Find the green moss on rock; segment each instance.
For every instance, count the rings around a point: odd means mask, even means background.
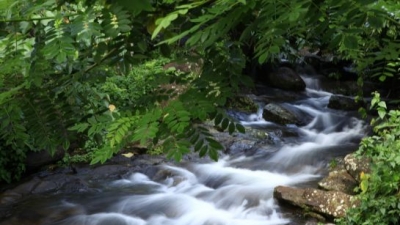
[[[226,108],[238,111],[240,111],[248,113],[253,113],[257,112],[258,108],[258,106],[250,97],[246,96],[236,96],[232,98],[227,99]]]

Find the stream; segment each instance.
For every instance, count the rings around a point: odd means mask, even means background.
[[[336,157],[342,157],[356,149],[361,138],[366,134],[366,124],[357,117],[357,112],[347,112],[326,108],[331,94],[320,89],[316,78],[304,77],[307,87],[302,99],[284,103],[288,107],[307,116],[310,122],[304,126],[289,125],[283,126],[261,119],[260,114],[251,115],[252,121],[241,121],[246,127],[270,134],[277,134],[271,138],[272,142],[244,154],[222,155],[218,162],[196,163],[184,163],[180,165],[164,164],[158,166],[158,170],[163,170],[166,175],[158,177],[143,173],[133,173],[129,176],[97,184],[97,192],[66,194],[55,194],[43,197],[43,195],[30,197],[17,206],[16,214],[0,225],[29,225],[33,224],[58,225],[259,225],[304,224],[291,215],[291,211],[280,206],[273,197],[274,188],[280,185],[296,187],[316,187],[316,183],[328,172],[329,163]]]

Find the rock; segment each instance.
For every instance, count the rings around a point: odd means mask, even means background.
[[[0,206],[7,205],[11,205],[18,202],[22,197],[31,193],[41,181],[39,178],[35,177],[34,178],[25,183],[23,183],[12,189],[8,190],[7,189],[4,193],[0,194]]]
[[[343,96],[336,95],[332,95],[329,100],[329,102],[328,107],[332,109],[347,110],[358,110],[362,105],[361,103],[357,102],[352,98]]]
[[[274,189],[274,197],[280,201],[296,206],[300,207],[304,209],[313,211],[331,218],[338,218],[346,216],[346,211],[351,207],[355,207],[359,204],[355,200],[355,196],[348,195],[341,192],[335,191],[324,191],[316,189],[310,188],[302,189],[289,187],[279,186]]]
[[[257,103],[256,103],[248,96],[236,96],[231,98],[230,97],[227,101],[226,106],[228,109],[236,110],[234,111],[239,111],[247,113],[255,113],[257,112],[259,107]]]
[[[226,149],[226,153],[230,154],[231,155],[241,155],[245,153],[246,151],[250,150],[256,145],[257,141],[258,140],[251,140],[241,139],[233,143]]]
[[[271,86],[282,89],[286,90],[297,91],[304,91],[306,87],[306,85],[304,81],[293,69],[286,67],[281,67],[276,70],[268,75],[268,84]]]
[[[370,160],[364,157],[359,158],[357,157],[353,154],[349,154],[345,156],[344,161],[345,167],[347,171],[356,181],[360,182],[360,176],[361,172],[368,173],[370,172]]]
[[[263,113],[263,117],[265,120],[273,122],[284,125],[289,124],[294,124],[302,126],[307,124],[307,123],[311,121],[311,118],[300,111],[293,108],[286,107],[282,104],[270,103],[265,106],[264,109]]]
[[[58,148],[55,153],[52,155],[47,151],[43,150],[38,152],[28,152],[27,155],[25,164],[26,166],[26,170],[29,174],[29,172],[34,172],[38,169],[46,165],[48,165],[56,162],[60,160],[64,157],[65,153],[65,152],[62,148]]]
[[[96,168],[92,171],[90,175],[92,178],[93,179],[102,179],[119,178],[126,174],[130,171],[129,167],[120,165],[103,165]]]
[[[14,191],[12,192],[18,193],[22,195],[25,195],[30,193],[38,186],[41,181],[38,177],[33,177],[32,179],[26,182],[19,185],[13,189],[8,191]]]
[[[334,170],[330,172],[328,176],[322,179],[318,184],[320,188],[330,191],[337,191],[345,193],[351,195],[355,194],[354,192],[354,188],[357,187],[358,183],[345,169],[340,169],[342,170]]]
[[[64,193],[72,193],[81,192],[85,192],[89,190],[89,183],[84,180],[79,178],[75,178],[67,182],[62,186],[61,191]]]
[[[279,89],[260,84],[256,84],[256,89],[257,97],[254,99],[258,102],[262,102],[266,104],[276,102],[291,102],[307,98],[307,95],[303,92],[296,92]]]
[[[0,195],[0,208],[5,206],[12,205],[18,202],[23,196],[19,193],[17,193],[12,191],[8,191],[3,193]]]
[[[44,180],[39,183],[32,192],[34,194],[39,194],[48,192],[53,191],[58,189],[57,183],[56,182]]]

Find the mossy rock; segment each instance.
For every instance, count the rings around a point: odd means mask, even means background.
[[[237,111],[239,111],[249,113],[253,113],[257,112],[258,108],[259,108],[258,104],[253,101],[250,97],[246,96],[236,96],[232,98],[230,98],[228,99],[226,105],[227,108],[230,109]]]

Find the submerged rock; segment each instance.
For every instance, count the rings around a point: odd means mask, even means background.
[[[348,195],[341,192],[335,191],[324,191],[316,189],[310,188],[302,189],[289,187],[279,186],[274,189],[274,197],[280,201],[296,206],[300,207],[307,210],[310,210],[328,217],[339,218],[345,216],[348,209],[352,207],[356,207],[358,204],[354,196]]]

